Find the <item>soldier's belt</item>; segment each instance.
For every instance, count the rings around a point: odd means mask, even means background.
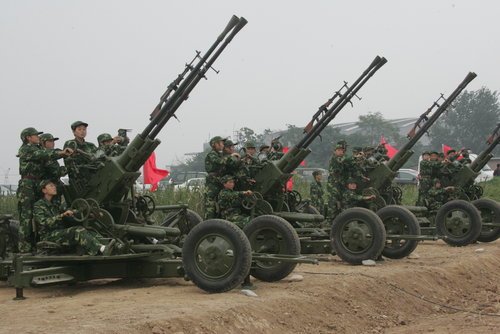
[[[21,179],[39,179],[39,177],[35,176],[25,175],[27,176],[21,176]]]

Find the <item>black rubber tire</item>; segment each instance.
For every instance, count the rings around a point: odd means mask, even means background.
[[[196,285],[200,288],[210,293],[218,293],[228,291],[238,286],[249,275],[252,259],[251,246],[245,234],[235,225],[227,221],[220,219],[211,219],[195,226],[186,237],[182,250],[182,260],[185,272],[188,278]],[[214,262],[222,262],[223,258],[227,259],[229,256],[222,256],[210,257],[200,257],[197,253],[199,244],[213,236],[223,236],[226,241],[230,243],[232,252],[232,256],[235,260],[231,265],[231,270],[218,277],[210,277],[200,270],[198,263],[205,264],[209,261]],[[210,255],[214,255],[213,251]]]
[[[300,242],[296,231],[286,220],[280,217],[272,215],[262,215],[252,220],[245,226],[243,230],[250,242],[253,252],[258,253],[284,254],[289,255],[300,255]],[[282,263],[255,261],[249,274],[262,281],[271,282],[280,280],[289,275],[295,268],[297,264],[288,262],[280,262]],[[271,233],[271,239],[267,238],[261,233]],[[258,243],[264,241],[266,248],[262,249],[262,245],[259,246]],[[277,237],[281,243],[275,241]]]
[[[500,205],[498,202],[488,198],[483,198],[473,201],[472,203],[481,213],[482,218],[482,222],[484,222],[484,215],[483,211],[489,211],[489,215],[491,215],[491,223],[500,224]],[[488,227],[483,225],[481,232],[478,238],[478,241],[485,242],[491,242],[497,240],[500,236],[500,227]]]
[[[367,260],[369,259],[376,260],[381,254],[386,242],[386,234],[384,226],[380,218],[372,211],[365,208],[356,207],[345,210],[338,215],[333,221],[330,236],[332,248],[341,259],[351,264],[361,264],[363,260]],[[361,251],[357,252],[351,251],[343,241],[343,233],[347,226],[347,224],[356,221],[360,221],[369,227],[372,233],[371,241],[368,247]]]
[[[480,212],[472,203],[462,200],[453,200],[443,205],[438,211],[435,218],[437,232],[439,236],[445,236],[444,241],[449,245],[457,247],[465,246],[476,241],[481,233],[482,226]],[[449,228],[445,227],[445,218],[451,218],[450,215],[454,211],[461,211],[470,218],[470,227],[468,233],[462,236],[457,236],[452,234]]]
[[[375,213],[380,217],[384,225],[387,234],[400,234],[421,235],[419,223],[415,215],[405,207],[398,205],[389,205],[379,210]],[[414,251],[418,244],[418,240],[398,240],[398,244],[392,242],[394,240],[387,240],[384,248],[382,252],[383,256],[394,259],[400,259],[409,255]],[[394,224],[394,220],[396,220],[396,227]]]

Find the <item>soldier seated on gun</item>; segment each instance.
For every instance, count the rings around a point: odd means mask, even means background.
[[[226,175],[221,178],[221,182],[224,188],[219,192],[218,199],[218,206],[221,218],[229,221],[237,225],[238,227],[243,228],[249,221],[250,217],[243,214],[242,211],[242,200],[244,196],[253,194],[252,190],[240,191],[235,191],[234,188],[235,184],[233,175]]]
[[[363,196],[357,192],[357,185],[356,180],[350,178],[347,182],[347,189],[343,196],[343,208],[345,209],[355,207],[368,207],[369,201],[376,198],[376,195]]]
[[[97,233],[89,231],[72,219],[74,212],[70,210],[62,210],[60,202],[55,199],[57,193],[57,189],[55,184],[49,180],[42,180],[39,186],[44,197],[34,204],[34,219],[39,235],[40,240],[57,243],[61,245],[70,247],[81,246],[86,254],[93,255],[101,254],[106,255],[111,255],[116,242],[113,238],[107,246],[99,241]]]
[[[43,175],[42,180],[46,179],[50,180],[56,184],[58,189],[58,193],[62,193],[62,188],[63,184],[60,180],[61,177],[67,174],[67,170],[65,166],[60,166],[58,162],[54,160],[49,160],[44,163],[43,170]],[[60,152],[60,149],[55,149],[55,141],[59,140],[59,138],[55,138],[51,133],[45,133],[40,136],[40,142],[42,147],[47,150],[50,151]]]
[[[116,156],[120,155],[124,151],[126,147],[121,145],[114,145],[119,143],[122,141],[122,137],[120,136],[111,137],[111,135],[107,133],[103,133],[97,137],[98,144],[99,146],[97,151],[103,153],[108,156]]]
[[[437,210],[448,201],[450,197],[452,192],[457,188],[453,186],[448,186],[444,188],[441,187],[441,179],[435,178],[432,182],[433,186],[429,190],[424,198],[424,202],[426,206],[429,210]]]

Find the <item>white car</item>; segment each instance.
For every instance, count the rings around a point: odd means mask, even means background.
[[[174,190],[182,190],[184,189],[192,191],[195,190],[202,190],[205,184],[205,178],[203,177],[201,178],[193,178],[189,179],[183,183],[174,186]]]

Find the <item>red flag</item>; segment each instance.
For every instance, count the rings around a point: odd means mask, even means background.
[[[287,147],[283,147],[283,151],[282,149],[283,153],[284,153],[286,154],[289,150],[289,148]],[[299,164],[302,166],[306,166],[306,162],[304,160]]]
[[[448,151],[453,149],[453,148],[448,146],[444,144],[442,144],[442,151],[445,155],[446,156]]]
[[[381,138],[381,143],[384,144],[385,144],[385,148],[388,150],[387,155],[391,158],[395,155],[398,150],[387,143],[384,137]]]
[[[169,171],[156,168],[156,157],[154,151],[144,165],[143,168],[144,184],[151,184],[152,186],[149,192],[154,192],[158,186],[158,182],[169,174]]]

